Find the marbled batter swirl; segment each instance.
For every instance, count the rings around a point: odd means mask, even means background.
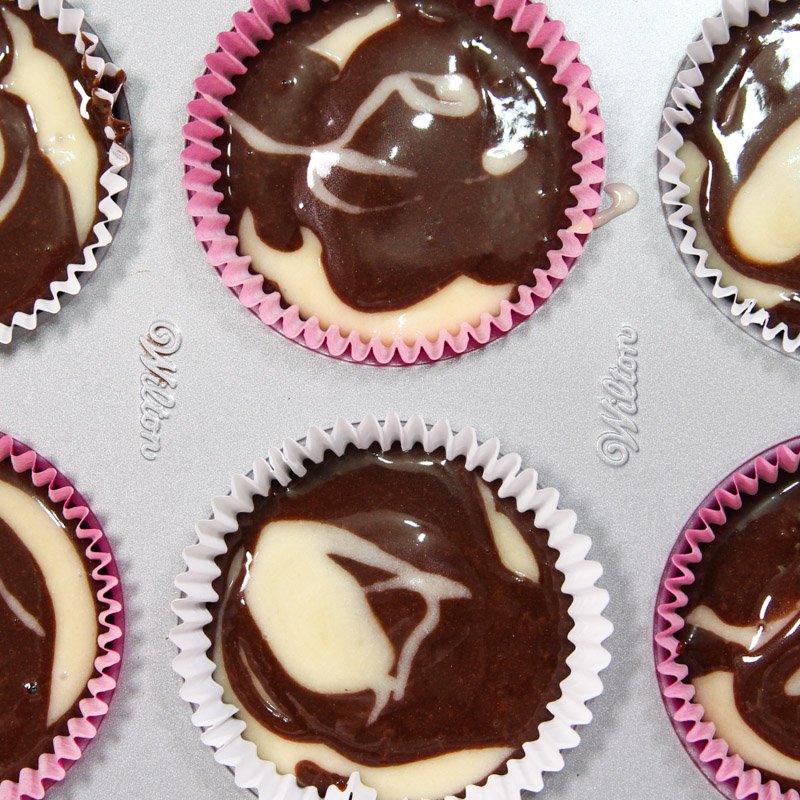
[[[73,38],[57,32],[57,20],[44,20],[36,10],[20,11],[15,4],[2,0],[0,4],[0,323],[9,324],[16,311],[31,312],[36,299],[49,296],[49,283],[67,278],[67,265],[84,262],[83,248],[93,237],[92,227],[98,219],[99,177],[110,146],[103,129],[109,111],[92,102],[93,77],[83,69],[82,56],[76,51]]]
[[[738,286],[741,298],[755,298],[769,313],[770,325],[785,321],[793,334],[800,332],[800,140],[800,4],[797,0],[773,1],[765,19],[752,10],[747,27],[732,27],[729,42],[714,48],[714,61],[701,67],[704,81],[697,91],[701,101],[700,109],[691,109],[695,120],[679,129],[687,142],[678,154],[687,166],[682,178],[690,187],[691,222],[698,231],[698,245],[710,253],[709,266],[722,270],[725,284]]]
[[[337,324],[344,335],[357,330],[363,338],[434,337],[443,329],[458,330],[462,322],[477,324],[482,312],[498,313],[501,301],[514,297],[520,284],[533,283],[533,269],[548,266],[547,251],[561,247],[557,232],[570,226],[565,211],[576,203],[569,189],[579,181],[572,167],[578,161],[564,87],[554,84],[555,68],[541,63],[541,51],[527,47],[527,34],[511,32],[511,20],[494,20],[491,7],[478,8],[471,0],[313,0],[309,13],[298,13],[246,62],[247,72],[233,79],[237,91],[225,101],[229,110],[219,146],[221,210],[230,217],[229,231],[239,237],[240,251],[252,258],[252,268],[280,291],[284,302],[297,305],[305,318],[316,316],[324,327]]]
[[[554,567],[558,554],[547,545],[547,533],[535,527],[533,513],[519,513],[513,499],[500,499],[493,488],[458,461],[448,462],[440,451],[430,455],[417,446],[408,453],[396,447],[386,453],[376,449],[329,456],[306,475],[258,502],[253,513],[240,518],[215,587],[221,596],[209,634],[215,644],[216,676],[248,725],[244,735],[256,743],[262,757],[324,793],[330,783],[342,784],[354,769],[385,800],[458,794],[470,783],[479,783],[521,752],[522,743],[538,738],[538,726],[551,716],[546,706],[560,695],[559,685],[568,672],[569,597],[561,592],[562,576]]]
[[[733,754],[739,755],[748,766],[760,769],[765,780],[776,779],[785,791],[800,790],[800,474],[782,474],[776,484],[762,484],[757,496],[744,496],[741,510],[727,512],[727,522],[715,528],[715,541],[703,547],[701,562],[693,570],[695,582],[686,589],[688,600],[679,659],[689,667],[688,678],[696,688],[696,701],[705,707],[705,719],[715,723],[717,736],[727,741]]]
[[[42,489],[36,489],[14,472],[6,461],[0,464],[0,640],[2,644],[0,678],[0,781],[17,781],[22,768],[36,768],[39,756],[52,750],[54,736],[67,734],[67,721],[78,714],[78,703],[86,694],[96,655],[98,630],[96,599],[91,589],[87,566],[72,538],[74,523],[65,522]]]

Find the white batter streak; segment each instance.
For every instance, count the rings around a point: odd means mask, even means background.
[[[293,679],[308,689],[321,694],[353,693],[371,689],[376,699],[368,724],[374,723],[390,699],[402,700],[415,658],[424,640],[438,627],[442,601],[471,598],[471,592],[463,585],[439,575],[422,571],[384,551],[366,539],[340,527],[313,521],[278,521],[264,527],[248,567],[245,597],[250,612],[279,661]],[[419,594],[427,605],[424,617],[407,638],[398,656],[370,608],[366,594],[393,589],[405,589]],[[330,558],[334,554],[389,573],[392,577],[363,589],[355,578]]]
[[[222,649],[218,638],[213,659],[217,666],[214,677],[223,687],[223,700],[239,708],[237,716],[245,723],[245,738],[254,743],[260,757],[273,763],[280,774],[292,774],[300,761],[309,760],[326,770],[335,774],[348,776],[357,771],[365,785],[375,790],[380,800],[433,800],[458,793],[467,785],[478,782],[495,770],[513,754],[511,748],[488,748],[459,751],[432,758],[386,767],[370,767],[356,763],[324,744],[295,742],[278,736],[263,726],[246,711],[230,686],[222,657]]]
[[[341,136],[323,146],[311,147],[280,142],[267,135],[232,111],[227,112],[227,118],[232,128],[254,149],[267,154],[307,156],[307,184],[312,193],[321,201],[342,213],[357,214],[384,209],[388,207],[364,207],[351,204],[334,195],[324,184],[334,167],[361,174],[399,178],[410,178],[416,175],[414,171],[349,148],[349,144],[361,128],[384,104],[396,92],[412,110],[426,114],[450,117],[466,117],[477,111],[481,100],[470,78],[458,74],[430,75],[421,73],[401,72],[383,78],[358,108]],[[434,96],[421,90],[417,83],[427,84],[434,90]]]
[[[800,609],[795,610],[781,618],[767,622],[763,620],[752,626],[736,626],[725,623],[710,607],[703,605],[696,608],[687,616],[686,620],[689,624],[708,631],[727,641],[741,645],[749,651],[753,652],[769,643],[788,625],[797,614]]]
[[[695,700],[705,708],[705,719],[714,723],[718,737],[725,739],[732,751],[742,757],[751,766],[760,767],[792,779],[800,779],[800,762],[785,755],[760,737],[739,714],[735,699],[733,674],[726,671],[718,671],[692,680],[696,690]],[[770,621],[763,620],[752,626],[736,626],[725,623],[709,606],[699,606],[686,617],[686,623],[708,631],[727,641],[741,645],[753,654],[768,644],[780,634],[791,635],[800,624],[800,617],[792,628],[787,628],[800,610],[796,609],[784,617]],[[790,678],[784,688],[788,696],[800,696],[800,671]]]
[[[800,225],[797,220],[800,207],[800,118],[778,137],[760,159],[752,173],[736,193],[730,211],[728,222],[731,237],[738,250],[750,260],[768,267],[790,261],[800,255]]]
[[[611,201],[608,207],[597,212],[594,217],[592,227],[599,228],[635,208],[639,201],[639,195],[632,187],[621,183],[609,183],[603,188]]]
[[[716,735],[728,743],[732,752],[740,756],[749,765],[765,769],[793,780],[800,780],[800,762],[787,756],[763,740],[747,723],[738,712],[734,694],[734,679],[732,673],[720,671],[693,680],[696,691],[695,700],[706,709],[706,719],[712,721],[716,728]]]
[[[534,583],[540,583],[540,570],[536,557],[519,530],[509,517],[497,510],[492,493],[483,481],[478,481],[478,485],[490,525],[493,539],[501,561],[509,571]]]
[[[16,619],[31,631],[40,637],[44,637],[46,633],[38,619],[33,614],[26,610],[18,598],[9,591],[4,582],[0,578],[0,597],[6,604]]]
[[[15,207],[21,196],[27,179],[27,174],[29,153],[27,150],[23,155],[22,161],[13,182],[7,191],[0,199],[0,223],[2,223]],[[5,164],[5,144],[1,131],[0,134],[0,174]]]

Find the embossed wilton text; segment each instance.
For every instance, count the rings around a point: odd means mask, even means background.
[[[638,348],[634,347],[638,341],[638,334],[631,326],[624,326],[617,338],[618,359],[601,381],[604,394],[600,401],[600,419],[607,428],[598,438],[596,448],[601,459],[610,466],[622,466],[627,463],[632,452],[639,452],[638,435],[640,430],[633,418],[638,412]]]
[[[150,461],[154,461],[161,449],[161,429],[162,421],[168,418],[175,405],[175,398],[172,392],[177,386],[176,374],[178,365],[167,357],[174,355],[180,348],[182,341],[181,335],[174,323],[158,320],[151,324],[147,335],[140,337],[139,341],[144,352],[139,358],[144,367],[140,380],[141,413],[140,418],[142,444],[140,448],[143,457]]]

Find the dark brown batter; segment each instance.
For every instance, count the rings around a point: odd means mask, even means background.
[[[67,735],[67,720],[79,714],[78,702],[61,718],[48,725],[47,721],[55,640],[55,612],[41,570],[30,552],[13,530],[0,518],[0,578],[6,591],[20,602],[41,626],[45,635],[41,636],[27,627],[17,618],[8,604],[0,596],[0,640],[2,647],[0,678],[0,784],[5,780],[16,781],[22,768],[36,768],[39,754],[52,751],[52,741],[55,735]],[[54,514],[63,520],[57,508],[50,502],[44,489],[33,487],[27,475],[17,475],[7,462],[0,462],[0,481],[11,484],[36,497]],[[64,521],[71,535],[76,524]]]
[[[742,627],[756,627],[762,619],[768,623],[790,616],[790,620],[772,640],[750,653],[740,644],[728,642],[709,631],[688,625],[681,631],[682,642],[679,659],[689,666],[689,680],[720,670],[733,673],[736,705],[743,719],[765,741],[789,757],[800,761],[800,697],[789,696],[785,689],[787,682],[800,668],[800,480],[800,474],[782,474],[776,484],[764,484],[755,497],[744,497],[743,509],[727,512],[727,522],[715,530],[715,541],[704,547],[702,560],[694,569],[695,583],[685,589],[689,601],[683,616],[688,616],[697,606],[708,606],[727,624]],[[766,780],[775,778],[785,790],[800,790],[800,783],[763,771]],[[714,719],[713,709],[707,709],[709,719]]]
[[[10,92],[0,91],[0,131],[5,143],[5,163],[0,174],[0,197],[4,196],[13,183],[27,153],[28,174],[20,199],[0,225],[0,323],[9,324],[16,311],[31,312],[36,299],[49,295],[49,283],[66,279],[68,263],[83,263],[83,247],[95,238],[93,232],[87,241],[79,241],[68,190],[65,183],[48,158],[40,151],[26,104]],[[58,33],[57,20],[43,20],[37,10],[19,11],[16,4],[0,0],[0,9],[17,14],[30,29],[36,46],[58,59],[73,82],[78,80],[90,96],[95,76],[83,68],[82,58],[75,49],[73,37]],[[90,103],[88,117],[84,121],[97,147],[102,172],[110,144],[103,129],[111,114],[107,105]],[[11,69],[14,57],[10,33],[0,13],[0,84]],[[75,103],[80,105],[80,95],[75,91]]]
[[[556,69],[541,62],[541,51],[528,49],[526,33],[511,33],[511,20],[494,21],[491,7],[477,8],[471,0],[394,0],[401,20],[365,40],[340,72],[331,60],[308,49],[336,27],[379,6],[378,0],[312,0],[310,13],[297,13],[288,26],[277,26],[275,38],[262,44],[260,53],[246,61],[248,72],[233,79],[237,91],[227,100],[229,108],[275,140],[296,145],[322,146],[342,135],[358,109],[384,77],[403,72],[443,75],[458,72],[471,80],[481,96],[478,110],[466,117],[422,117],[395,93],[359,129],[349,148],[414,172],[414,177],[375,175],[334,167],[324,184],[337,198],[368,211],[349,214],[322,201],[308,189],[308,156],[270,154],[255,150],[228,124],[217,144],[223,154],[216,163],[222,175],[217,187],[224,195],[222,211],[230,216],[230,233],[237,234],[244,211],[252,210],[258,235],[273,248],[291,252],[301,246],[301,226],[313,231],[322,243],[324,268],[333,290],[349,307],[368,312],[397,310],[421,301],[462,274],[491,285],[531,283],[533,268],[548,266],[546,252],[560,246],[557,231],[570,226],[564,211],[576,203],[569,189],[579,181],[572,167],[578,161],[564,88],[553,83]],[[521,140],[528,158],[505,176],[492,176],[482,168],[481,154],[505,138]],[[418,82],[416,87],[430,94],[431,86]]]
[[[560,695],[559,684],[569,672],[565,660],[573,648],[566,638],[572,624],[567,612],[570,598],[561,593],[562,575],[554,568],[558,554],[547,545],[547,533],[535,527],[532,513],[518,513],[514,500],[494,497],[495,507],[513,521],[534,553],[540,569],[539,584],[513,574],[501,563],[478,488],[478,478],[459,461],[448,462],[441,451],[428,455],[419,446],[404,454],[397,446],[388,452],[349,450],[344,457],[330,455],[304,477],[257,503],[254,513],[240,518],[240,528],[232,537],[216,588],[222,597],[229,582],[235,587],[217,611],[209,634],[214,641],[217,624],[222,626],[222,651],[231,687],[250,713],[270,730],[293,741],[325,743],[357,763],[375,766],[401,764],[458,750],[485,747],[509,747],[519,755],[522,743],[537,738],[537,726],[551,716],[545,706]],[[245,604],[242,583],[245,573],[228,574],[242,553],[251,553],[264,526],[275,520],[316,520],[343,527],[421,570],[436,573],[469,587],[471,598],[443,600],[439,624],[417,652],[403,700],[392,699],[374,722],[367,722],[376,697],[371,690],[345,695],[314,694],[293,680],[277,660]],[[425,601],[415,591],[391,589],[366,594],[370,606],[397,653],[425,612]],[[344,776],[332,776],[311,762],[301,762],[294,771],[300,781],[322,790]],[[329,555],[364,587],[387,576],[357,561]],[[271,699],[270,703],[253,683],[247,662]]]
[[[730,42],[714,48],[714,61],[701,67],[704,83],[698,90],[702,104],[699,110],[693,110],[695,121],[680,128],[685,140],[694,143],[710,163],[701,185],[701,213],[703,225],[714,246],[726,262],[742,275],[764,282],[784,286],[791,290],[783,302],[769,309],[770,323],[786,322],[795,334],[800,328],[800,270],[800,257],[781,264],[765,266],[749,259],[737,250],[729,231],[728,218],[735,196],[770,147],[788,127],[800,117],[800,73],[788,67],[800,61],[800,3],[796,0],[771,3],[769,15],[765,19],[752,10],[747,27],[732,27]]]

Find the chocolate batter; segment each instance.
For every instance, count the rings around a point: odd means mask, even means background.
[[[800,60],[800,2],[771,2],[768,16],[764,19],[752,10],[747,27],[732,27],[730,42],[714,48],[714,62],[701,66],[704,82],[698,91],[702,104],[700,110],[693,110],[694,122],[679,128],[686,141],[694,143],[711,164],[702,181],[700,211],[702,223],[713,244],[727,263],[742,275],[791,289],[784,301],[769,309],[770,323],[786,322],[796,333],[800,328],[800,257],[768,267],[751,260],[737,250],[729,231],[728,218],[735,196],[772,144],[800,115],[800,74],[789,66]]]
[[[67,735],[67,720],[79,714],[78,700],[64,716],[48,725],[48,717],[55,638],[55,611],[40,568],[28,549],[12,529],[0,518],[0,579],[6,592],[17,599],[42,629],[36,632],[24,624],[4,600],[0,598],[0,641],[3,647],[0,674],[0,783],[6,780],[16,781],[22,768],[36,768],[39,756],[42,752],[52,752],[52,740],[57,735]],[[56,515],[64,519],[50,501],[44,489],[33,487],[28,479],[20,477],[7,462],[0,462],[0,481],[13,485],[36,497]],[[66,522],[68,532],[74,531],[75,523]]]
[[[27,177],[19,199],[0,225],[0,323],[9,324],[16,311],[31,312],[37,299],[49,295],[49,283],[67,279],[67,264],[83,262],[83,247],[95,238],[93,232],[87,241],[79,241],[69,194],[65,183],[50,161],[40,150],[25,101],[0,88],[0,130],[5,146],[5,162],[0,175],[0,197],[4,197],[14,182],[25,159],[27,159]],[[43,20],[37,10],[20,11],[15,3],[0,0],[0,9],[18,15],[31,31],[35,46],[57,58],[73,82],[78,81],[91,96],[95,76],[83,68],[82,58],[75,49],[73,37],[58,33],[57,20]],[[85,124],[96,144],[101,166],[107,159],[109,142],[104,132],[105,123],[114,122],[105,103],[89,103]],[[14,55],[8,27],[0,13],[0,85],[12,67]],[[80,106],[80,95],[75,91],[75,103]]]
[[[800,474],[782,474],[776,484],[764,484],[755,497],[745,497],[742,509],[727,512],[727,521],[715,531],[715,540],[703,548],[703,559],[694,569],[695,583],[685,589],[689,599],[684,618],[699,606],[709,606],[725,624],[755,628],[762,621],[768,623],[790,617],[782,629],[766,644],[751,650],[702,628],[688,624],[681,632],[680,660],[689,667],[689,681],[720,670],[733,673],[736,706],[743,719],[762,739],[787,756],[800,762],[800,696],[789,696],[786,690],[787,681],[800,669]],[[766,780],[777,779],[784,791],[800,789],[800,783],[761,769]],[[708,708],[706,718],[714,720],[714,709]]]
[[[258,236],[272,248],[292,252],[301,246],[301,227],[312,231],[322,244],[324,270],[335,294],[350,307],[367,312],[398,310],[419,302],[462,275],[493,285],[531,283],[533,268],[547,266],[547,251],[559,247],[558,231],[570,226],[564,210],[575,204],[570,189],[579,182],[572,166],[578,161],[563,87],[554,84],[555,69],[541,62],[541,51],[528,49],[525,33],[512,33],[510,20],[495,21],[490,7],[477,8],[471,0],[394,0],[400,20],[363,41],[341,70],[329,58],[307,49],[342,24],[381,5],[377,0],[312,0],[310,13],[297,13],[288,26],[277,25],[275,38],[262,44],[259,54],[246,61],[248,72],[233,79],[236,91],[227,101],[229,109],[272,139],[298,146],[324,148],[343,134],[359,108],[386,77],[403,73],[466,76],[479,95],[477,111],[461,117],[419,114],[394,92],[357,130],[348,148],[406,172],[405,176],[365,173],[335,165],[323,182],[340,206],[322,200],[309,189],[309,156],[266,153],[249,145],[229,121],[217,143],[222,153],[215,166],[222,172],[216,188],[225,196],[220,209],[230,217],[229,232],[236,234],[246,210],[252,211]],[[525,152],[524,162],[505,174],[492,176],[482,167],[482,153],[506,140]],[[415,88],[433,97],[433,87],[415,78]],[[356,213],[341,210],[341,202],[362,209]]]
[[[254,513],[240,518],[240,529],[231,536],[216,588],[222,598],[208,632],[213,642],[221,629],[222,654],[232,689],[256,720],[281,737],[295,741],[324,743],[359,764],[377,766],[401,764],[460,750],[485,747],[509,747],[519,756],[523,742],[536,739],[538,726],[551,716],[545,706],[560,695],[559,684],[569,672],[565,662],[573,647],[566,638],[572,624],[567,612],[570,598],[562,593],[562,575],[554,568],[558,554],[547,545],[547,533],[534,525],[533,514],[517,512],[514,500],[500,498],[491,490],[494,506],[512,521],[534,554],[540,573],[538,583],[513,574],[500,560],[478,486],[480,479],[464,467],[463,458],[449,463],[441,450],[429,455],[418,446],[406,454],[396,446],[390,452],[350,450],[342,457],[331,454],[319,465],[312,465],[306,476],[256,502]],[[306,520],[330,523],[351,532],[418,569],[446,577],[469,589],[469,597],[442,601],[440,621],[415,655],[406,692],[401,700],[392,699],[373,722],[369,719],[376,697],[372,691],[331,695],[309,692],[285,671],[250,613],[244,594],[248,560],[264,527],[277,520]],[[420,594],[407,590],[367,591],[368,604],[398,654],[427,607]],[[316,786],[323,794],[329,783],[346,781],[305,760],[293,770],[301,783]],[[329,556],[365,588],[388,575],[354,559]]]

